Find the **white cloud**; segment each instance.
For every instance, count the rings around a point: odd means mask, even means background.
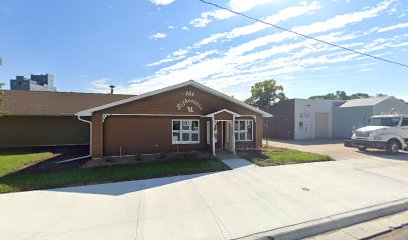
[[[408,28],[408,23],[402,23],[395,25],[381,28],[380,27],[377,31],[381,33],[384,32],[393,30],[403,28]]]
[[[103,91],[108,92],[109,86],[110,85],[106,82],[110,79],[104,78],[102,79],[95,80],[90,83],[91,84],[91,88],[93,92],[99,92]]]
[[[300,33],[308,35],[325,32],[329,31],[343,28],[348,25],[357,23],[369,18],[372,18],[377,16],[391,4],[394,0],[387,0],[380,3],[375,7],[351,13],[336,16],[332,18],[325,21],[317,22],[308,25],[296,27],[293,27],[292,30]],[[236,47],[229,49],[229,54],[234,55],[240,55],[271,43],[276,43],[281,42],[288,39],[293,39],[299,36],[288,32],[281,32],[276,34],[264,36],[240,45]]]
[[[195,27],[204,27],[210,23],[214,20],[221,20],[230,18],[236,14],[234,14],[226,10],[221,9],[217,9],[212,11],[202,12],[199,18],[195,18],[189,23]],[[234,11],[241,12],[245,12],[261,5],[267,4],[270,3],[277,1],[275,0],[229,0],[228,5],[227,7]]]
[[[162,33],[156,32],[158,33],[155,33],[148,37],[151,39],[158,40],[156,39],[161,39],[167,37],[167,34],[163,33]]]
[[[221,39],[226,39],[230,40],[237,37],[242,36],[249,35],[255,33],[264,29],[268,28],[269,26],[259,23],[255,23],[235,28],[228,32],[216,33],[195,43],[187,49],[199,48],[205,45],[219,41]],[[265,18],[265,20],[270,22],[276,24],[282,21],[297,17],[302,15],[309,14],[321,8],[321,6],[315,1],[309,4],[305,3],[296,6],[292,6],[284,9],[275,14]],[[155,66],[159,65],[163,63],[171,62],[180,59],[178,58],[172,58],[168,56],[166,58],[146,66]],[[187,31],[188,29],[187,27],[183,27],[182,29],[186,28]]]
[[[108,82],[111,80],[108,78],[103,78],[101,79],[95,80],[89,83],[91,84],[90,89],[92,92],[99,93],[110,93],[110,88],[109,86],[113,84]],[[128,90],[128,88],[121,85],[115,85],[114,93],[130,94],[130,92]]]
[[[169,24],[168,29],[174,29],[175,27],[171,25],[170,26]]]
[[[167,56],[166,58],[160,60],[146,65],[147,66],[151,67],[152,66],[156,66],[160,65],[164,63],[171,62],[185,58],[185,56],[188,52],[188,50],[178,49],[180,50],[175,51]]]
[[[189,30],[189,28],[185,26],[184,26],[180,29],[185,30]]]
[[[363,68],[357,71],[358,72],[365,72],[374,70],[374,68]]]
[[[156,5],[168,5],[174,2],[176,0],[148,0],[151,2]]]
[[[127,91],[138,94],[144,92],[171,85],[190,79],[194,79],[216,89],[223,91],[234,87],[234,95],[240,99],[244,98],[245,94],[235,90],[237,86],[247,85],[264,79],[290,75],[297,72],[303,72],[308,70],[317,71],[322,71],[328,68],[339,68],[352,61],[368,61],[367,57],[352,53],[308,39],[299,38],[292,34],[285,32],[280,32],[255,39],[238,45],[233,40],[228,45],[233,46],[224,52],[215,50],[210,44],[219,41],[228,41],[240,36],[251,35],[263,28],[254,23],[246,26],[233,29],[232,31],[214,34],[190,46],[173,52],[164,59],[150,65],[156,66],[165,62],[180,61],[159,69],[148,77],[131,81],[127,86]],[[384,1],[377,5],[350,13],[335,16],[324,21],[315,22],[308,25],[294,27],[297,31],[307,34],[319,34],[317,38],[361,51],[379,56],[391,48],[406,47],[408,34],[385,38],[375,38],[365,39],[370,34],[378,34],[377,29],[358,32],[347,32],[346,27],[357,24],[381,14],[385,14],[392,1]],[[275,14],[268,17],[271,21],[278,22],[315,11],[321,7],[317,2],[313,2],[284,9]],[[375,68],[375,66],[368,65],[357,68],[351,68],[355,71],[369,71],[364,69]],[[206,50],[198,52],[192,51],[206,45]]]
[[[194,45],[196,47],[200,47],[207,44],[215,42],[222,38],[232,39],[237,37],[249,35],[271,27],[267,25],[259,22],[235,28],[228,32],[212,34],[211,36],[204,39]],[[317,10],[321,8],[321,6],[318,2],[314,1],[312,3],[308,4],[304,2],[299,5],[286,8],[273,15],[267,17],[263,20],[272,24],[276,24],[280,22],[288,20],[292,18],[307,14],[310,14]]]

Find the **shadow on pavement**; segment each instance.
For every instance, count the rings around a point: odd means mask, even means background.
[[[373,150],[369,149],[364,151],[359,151],[356,149],[357,152],[365,155],[380,158],[390,160],[399,160],[408,161],[408,152],[404,151],[400,151],[398,154],[392,155],[389,154],[384,151],[386,150]]]
[[[123,182],[100,184],[79,186],[75,187],[67,187],[47,190],[45,191],[58,192],[72,193],[91,194],[106,195],[117,196],[137,192],[143,190],[159,187],[184,181],[208,175],[220,173],[221,172],[210,172],[208,173],[204,173],[188,175],[176,176],[150,179],[129,181]]]

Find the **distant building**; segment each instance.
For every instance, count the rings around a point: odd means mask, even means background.
[[[28,79],[23,76],[16,76],[16,79],[11,79],[10,82],[10,89],[13,90],[38,91],[49,91],[54,92],[56,91],[56,87],[54,87],[54,79],[53,75],[49,74],[39,75],[34,75],[32,73],[30,79]]]
[[[343,104],[346,101],[334,100],[323,100],[301,99],[291,99],[284,101],[269,106],[267,111],[273,115],[273,117],[264,120],[264,136],[269,138],[292,139],[297,140],[323,138],[333,138],[333,109]]]
[[[357,129],[369,124],[370,118],[374,115],[394,114],[397,113],[404,114],[408,113],[408,106],[403,101],[391,96],[385,96],[381,97],[376,97],[350,100],[346,101],[336,100],[331,100],[291,99],[274,104],[268,107],[268,112],[275,116],[264,121],[264,136],[270,138],[290,139],[297,140],[327,138],[338,138],[347,139],[351,137],[353,129]]]
[[[373,115],[400,114],[404,114],[408,113],[408,107],[405,103],[398,99],[394,97],[390,96],[385,96],[381,97],[377,97],[360,99],[350,100],[345,103],[339,107],[333,110],[333,126],[335,126],[333,130],[333,136],[336,138],[350,138],[353,129],[357,129],[365,126],[369,124],[369,120]]]

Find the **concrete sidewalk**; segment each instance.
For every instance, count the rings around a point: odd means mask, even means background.
[[[406,201],[408,197],[408,165],[406,161],[370,159],[366,160],[349,160],[269,167],[244,167],[224,172],[105,184],[40,191],[35,191],[0,195],[0,223],[2,227],[0,239],[175,239],[229,239],[253,236],[255,234],[272,232],[282,229],[294,229],[298,226],[317,223],[323,219],[336,219],[336,216],[352,216],[356,213],[361,213],[368,209]]]
[[[249,161],[244,159],[237,158],[235,159],[231,159],[221,160],[222,162],[232,169],[247,168],[254,167],[258,167],[258,166],[254,164]]]

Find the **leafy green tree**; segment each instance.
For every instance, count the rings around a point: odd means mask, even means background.
[[[274,80],[264,80],[266,81],[255,83],[251,88],[251,97],[245,100],[245,103],[258,108],[262,110],[266,111],[268,106],[279,101],[285,100],[287,99],[283,91],[284,90],[283,86],[276,84],[278,83]]]
[[[376,97],[384,97],[389,95],[386,94],[378,93],[377,92]]]
[[[369,94],[365,93],[356,93],[349,95],[344,91],[339,91],[339,90],[334,93],[329,93],[325,95],[318,95],[309,97],[309,99],[315,99],[334,100],[348,100],[365,98],[369,98],[371,97]],[[377,96],[385,96],[387,95],[381,94],[377,94]]]
[[[357,99],[366,98],[370,98],[370,95],[366,93],[354,93],[356,94],[351,94],[349,97],[349,99]]]

